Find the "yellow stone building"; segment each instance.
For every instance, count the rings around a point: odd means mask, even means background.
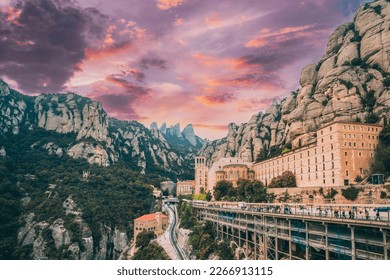
[[[206,158],[202,157],[196,157],[195,160],[195,193],[199,193],[202,188],[207,192],[209,191],[212,192],[218,181],[224,180],[232,182],[233,186],[237,188],[237,180],[243,179],[254,180],[255,174],[252,168],[252,163],[246,162],[241,159],[236,157],[232,157],[222,158],[215,162],[209,167]]]
[[[160,212],[155,212],[157,213],[147,214],[142,216],[135,219],[134,222],[134,242],[136,242],[136,236],[143,231],[152,231],[157,235],[158,235],[162,234],[165,229],[167,228],[168,224],[168,217],[162,213]]]
[[[375,151],[382,126],[373,124],[368,124],[349,122],[344,123],[340,122],[335,122],[320,128],[317,132],[317,141],[307,146],[295,149],[276,157],[254,164],[255,178],[261,181],[267,185],[271,182],[272,178],[279,176],[285,171],[289,170],[295,174],[298,187],[340,186],[347,185],[354,183],[357,176],[366,177],[372,164]]]
[[[317,130],[315,141],[308,145],[301,147],[297,147],[290,151],[278,156],[256,163],[249,163],[237,158],[223,158],[216,162],[212,166],[208,166],[206,157],[195,157],[195,193],[199,193],[201,188],[212,192],[217,182],[221,180],[231,181],[236,188],[238,179],[261,180],[265,185],[269,185],[272,179],[281,175],[285,171],[290,171],[295,174],[297,187],[333,187],[348,185],[356,182],[357,175],[363,178],[368,177],[379,138],[379,134],[382,129],[382,125],[351,122],[333,122]]]
[[[176,187],[176,192],[177,196],[182,195],[189,195],[194,193],[195,185],[195,180],[189,180],[185,181],[178,181]]]

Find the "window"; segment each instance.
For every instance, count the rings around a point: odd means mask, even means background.
[[[335,179],[332,179],[332,183],[334,184],[335,183]]]
[[[330,140],[332,140],[332,134],[330,137]]]
[[[360,174],[363,174],[363,170],[364,169],[360,168]]]
[[[358,154],[360,158],[362,155],[362,153],[360,152]]]
[[[334,162],[332,162],[332,169],[334,169]]]
[[[345,133],[344,135],[344,139],[346,139],[347,138]]]
[[[348,165],[348,161],[345,161],[345,165]]]
[[[309,151],[307,152],[308,156],[310,156],[310,152]]]
[[[331,153],[331,159],[334,160],[334,155],[335,154]]]
[[[324,163],[325,159],[325,155],[322,156],[322,160]]]
[[[368,127],[368,131],[370,131],[370,127]]]
[[[347,146],[347,142],[344,142],[344,146],[346,147]]]
[[[368,139],[371,140],[371,136],[369,135],[368,134]]]
[[[324,139],[321,139],[322,144],[324,141]]]
[[[330,127],[330,131],[332,131],[332,127]]]
[[[325,164],[323,164],[323,170],[325,170]]]
[[[364,143],[362,143],[362,147],[364,148]]]
[[[349,155],[347,154],[349,153],[345,152],[345,156]]]
[[[336,172],[332,171],[332,177],[335,177],[335,173]]]
[[[348,170],[346,170],[346,171],[346,175],[348,178],[349,174]]]
[[[333,150],[334,146],[333,148],[333,144],[331,144],[331,150]]]

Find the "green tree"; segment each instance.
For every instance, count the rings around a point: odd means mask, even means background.
[[[137,237],[136,243],[136,247],[141,248],[147,247],[150,243],[150,241],[154,239],[155,237],[155,235],[153,231],[144,231],[140,233],[139,233]]]
[[[218,181],[214,190],[214,196],[216,200],[220,200],[225,197],[229,195],[227,194],[231,194],[235,192],[233,186],[231,182],[224,180],[220,181]]]

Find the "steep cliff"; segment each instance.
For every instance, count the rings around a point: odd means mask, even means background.
[[[150,170],[158,169],[179,174],[187,171],[192,165],[192,161],[184,162],[189,155],[179,147],[175,147],[175,141],[170,145],[166,138],[177,138],[181,142],[195,139],[195,145],[190,148],[193,157],[201,146],[202,140],[194,134],[193,129],[183,136],[178,125],[168,128],[166,135],[157,129],[149,129],[135,121],[122,121],[109,118],[100,103],[72,93],[64,94],[42,94],[37,97],[32,97],[21,94],[13,90],[4,82],[0,80],[0,135],[4,136],[19,133],[20,129],[27,127],[31,130],[38,128],[74,136],[74,140],[66,145],[61,145],[52,141],[39,141],[34,146],[44,147],[50,153],[54,153],[61,157],[65,153],[74,158],[85,158],[91,163],[96,163],[103,166],[108,166],[121,160],[126,162],[144,173]]]
[[[390,5],[388,1],[381,0],[362,6],[355,15],[353,22],[344,24],[337,28],[329,38],[325,54],[317,64],[308,65],[302,70],[299,83],[301,87],[280,102],[276,101],[265,111],[253,116],[250,121],[239,126],[230,123],[227,137],[222,139],[210,142],[203,146],[199,154],[215,161],[222,157],[229,156],[239,156],[249,161],[254,161],[262,151],[270,155],[286,147],[295,147],[299,144],[304,145],[314,140],[316,130],[322,126],[334,121],[380,122],[386,117],[390,117]]]

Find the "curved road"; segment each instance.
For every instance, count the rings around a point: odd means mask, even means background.
[[[184,260],[185,259],[179,247],[178,247],[176,238],[174,233],[177,223],[176,215],[176,211],[172,209],[168,204],[167,206],[167,207],[170,212],[171,217],[172,215],[172,219],[173,219],[169,229],[169,237],[170,241],[176,252],[176,253],[180,260]]]

